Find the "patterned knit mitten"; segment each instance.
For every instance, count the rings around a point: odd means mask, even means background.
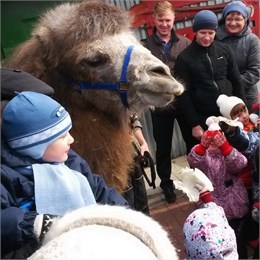
[[[53,222],[53,221],[58,217],[54,215],[40,214],[41,215],[37,215],[36,219],[35,217],[34,228],[34,232],[37,239],[39,243],[39,245],[41,245],[47,232],[48,232]]]
[[[218,133],[213,137],[213,141],[214,145],[218,147],[221,151],[224,156],[228,156],[231,152],[233,149],[233,148],[228,142],[226,138],[223,134],[222,132],[218,131]]]

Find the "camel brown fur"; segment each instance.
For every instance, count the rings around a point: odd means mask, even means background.
[[[54,98],[66,107],[70,113],[73,121],[73,128],[71,132],[75,140],[72,148],[88,161],[93,172],[102,175],[109,186],[116,188],[119,192],[123,192],[128,185],[128,173],[132,163],[133,155],[128,123],[129,115],[133,111],[137,113],[150,106],[164,106],[173,100],[176,95],[180,95],[183,91],[183,86],[171,76],[169,68],[156,58],[145,48],[139,42],[134,36],[130,28],[131,24],[131,18],[128,12],[117,7],[100,1],[87,1],[61,4],[43,14],[33,31],[30,39],[19,46],[9,60],[5,63],[5,67],[17,68],[28,72],[46,82],[55,89]],[[134,46],[127,71],[127,93],[128,107],[124,106],[118,92],[114,90],[75,90],[75,85],[80,82],[105,82],[114,83],[119,82],[124,59],[127,49],[130,45]]]

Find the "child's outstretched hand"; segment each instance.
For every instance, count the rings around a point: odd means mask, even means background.
[[[196,202],[199,201],[200,194],[200,190],[204,188],[208,191],[212,191],[214,190],[213,186],[211,182],[205,174],[197,168],[193,169],[186,167],[175,173],[175,177],[173,181],[176,188],[177,189],[181,190],[185,193],[186,193],[190,201]]]
[[[206,186],[201,183],[197,183],[196,182],[195,187],[199,192],[200,193],[204,193],[202,192],[208,191],[208,187],[207,189]]]
[[[213,201],[211,193],[207,187],[202,185],[201,183],[196,183],[195,186],[196,189],[198,189],[199,193],[200,200],[204,203],[208,203]]]
[[[233,148],[228,142],[226,138],[222,132],[221,131],[217,131],[219,132],[213,137],[213,142],[215,146],[219,148],[224,156],[228,156],[231,152],[233,149]]]

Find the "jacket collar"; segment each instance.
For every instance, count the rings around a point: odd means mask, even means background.
[[[202,53],[206,53],[207,52],[211,49],[213,48],[215,41],[215,39],[209,47],[204,47],[200,45],[196,42],[196,37],[194,36],[192,43],[194,47],[195,49],[196,47],[196,50]]]
[[[152,36],[155,41],[157,44],[162,45],[162,43],[165,43],[161,38],[157,36],[156,32],[157,30],[155,26],[153,29]],[[172,45],[174,42],[178,42],[179,40],[179,38],[174,29],[172,29],[171,32],[171,37]]]

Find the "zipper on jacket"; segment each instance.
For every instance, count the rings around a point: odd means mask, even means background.
[[[216,88],[218,91],[219,93],[219,88],[214,78],[214,73],[211,59],[207,51],[206,56],[210,64],[210,66],[212,74],[213,84]]]

